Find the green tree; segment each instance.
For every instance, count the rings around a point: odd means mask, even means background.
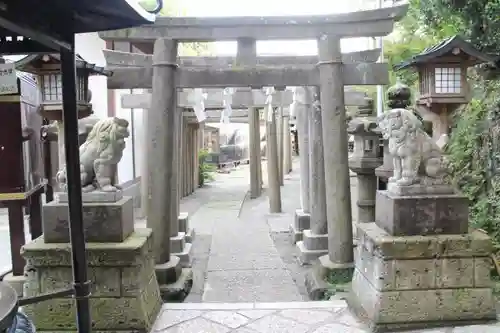
[[[446,28],[452,28],[467,38],[477,47],[484,52],[496,54],[500,54],[500,0],[420,0],[421,4],[420,8],[420,14],[430,29],[442,30]]]
[[[472,226],[484,229],[492,237],[496,244],[500,244],[500,145],[499,141],[500,127],[500,99],[498,95],[500,84],[498,79],[486,79],[478,75],[477,71],[470,70],[469,80],[474,92],[472,102],[455,112],[452,131],[447,150],[452,182],[470,199],[470,221]],[[386,56],[390,63],[396,63],[402,58],[407,58],[427,46],[434,44],[447,37],[458,34],[466,38],[477,48],[485,53],[500,54],[500,0],[411,0],[409,14],[398,26],[398,35],[387,44]],[[417,79],[413,74],[398,74],[406,84],[412,85]]]

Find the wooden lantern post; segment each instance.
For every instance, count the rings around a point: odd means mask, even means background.
[[[425,121],[432,121],[432,138],[442,147],[447,143],[450,129],[450,115],[460,106],[468,103],[471,98],[471,94],[467,79],[467,69],[480,63],[493,63],[494,59],[476,49],[473,45],[458,36],[454,36],[426,49],[421,53],[395,66],[395,71],[410,68],[418,72],[419,77],[418,94],[416,101],[417,110]]]

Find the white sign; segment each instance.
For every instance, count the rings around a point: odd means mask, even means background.
[[[14,63],[7,63],[3,64],[0,64],[0,95],[14,94],[18,94],[18,89],[16,72]]]

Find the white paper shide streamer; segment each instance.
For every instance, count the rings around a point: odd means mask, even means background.
[[[273,95],[275,91],[274,87],[269,87],[267,88],[266,89],[266,94],[267,96],[265,104],[266,104],[267,112],[267,121],[270,122],[271,122],[274,116],[274,111],[273,107],[272,102]]]
[[[232,112],[232,106],[231,108],[232,102],[232,95],[235,89],[231,88],[225,88],[223,92],[223,106],[224,108],[221,114],[221,118],[220,122],[224,124],[228,124],[230,123],[230,119]]]
[[[207,93],[203,93],[203,89],[199,88],[195,88],[197,89],[194,89],[194,102],[193,109],[198,122],[202,122],[206,119],[205,108],[205,100],[207,99],[208,95]]]

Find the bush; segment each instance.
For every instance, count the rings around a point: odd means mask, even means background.
[[[198,154],[199,162],[199,187],[201,187],[208,181],[210,181],[214,180],[213,173],[214,173],[216,169],[214,165],[212,164],[207,163],[207,159],[209,155],[209,151],[205,149],[201,149]]]
[[[464,108],[456,112],[454,120],[454,126],[447,149],[451,181],[470,199],[470,213],[469,220],[472,227],[482,229],[490,235],[497,250],[500,249],[500,162],[500,100],[497,95],[499,83],[476,81],[480,88],[481,94]]]

